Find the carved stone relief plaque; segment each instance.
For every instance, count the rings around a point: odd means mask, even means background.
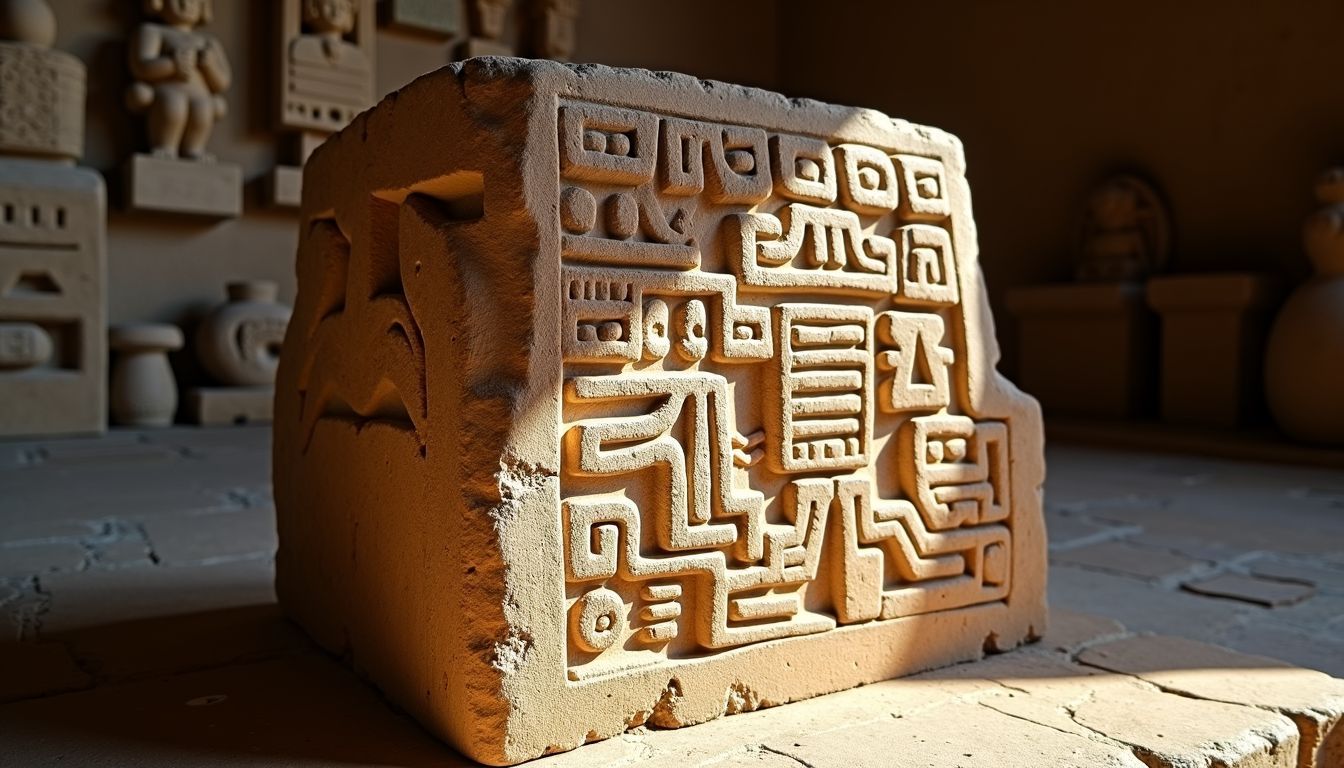
[[[375,17],[373,0],[282,0],[277,5],[283,43],[280,89],[281,100],[279,118],[282,129],[327,134],[343,127],[359,112],[373,103],[374,41]]]
[[[281,541],[278,588],[284,605],[320,642],[340,650],[434,731],[478,760],[507,764],[614,735],[643,722],[670,728],[959,661],[1030,639],[1044,630],[1041,428],[1037,406],[994,372],[998,352],[978,266],[961,146],[953,136],[863,110],[790,102],[773,94],[676,76],[508,59],[458,64],[413,84],[333,138],[310,160],[298,258],[299,292],[278,377],[275,474]]]

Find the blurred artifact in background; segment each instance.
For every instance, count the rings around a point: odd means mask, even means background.
[[[177,212],[224,217],[241,214],[241,169],[234,165],[216,163],[206,148],[216,121],[225,115],[228,105],[224,95],[233,81],[230,65],[220,41],[197,28],[210,22],[213,0],[144,0],[145,13],[152,19],[139,25],[128,46],[132,82],[125,99],[132,112],[144,112],[150,155],[134,154],[126,168],[129,204],[133,209]]]
[[[212,425],[267,422],[271,420],[275,373],[284,336],[291,312],[289,308],[277,302],[278,287],[274,282],[257,280],[228,283],[226,289],[229,301],[215,308],[199,325],[194,338],[196,355],[201,365],[218,386],[193,388],[188,394],[188,419],[199,424]]]
[[[1088,197],[1075,264],[1076,283],[1018,287],[1007,292],[1007,307],[1018,320],[1018,382],[1039,399],[1048,415],[1118,418],[1148,415],[1154,408],[1157,380],[1157,322],[1146,302],[1145,280],[1167,264],[1170,256],[1171,218],[1166,205],[1152,184],[1127,173],[1106,179]]]
[[[293,144],[288,148],[295,164],[276,167],[271,180],[271,204],[294,207],[300,203],[302,186],[301,167],[314,148],[333,132],[345,126],[355,115],[371,106],[374,100],[375,13],[373,0],[280,0],[276,5],[283,39],[278,127]]]
[[[1299,439],[1321,443],[1344,444],[1344,168],[1333,168],[1322,175],[1316,186],[1316,196],[1323,207],[1307,220],[1304,230],[1304,246],[1316,274],[1294,291],[1273,325],[1265,361],[1266,389],[1271,410],[1281,429]]]
[[[0,0],[0,436],[103,432],[106,422],[106,315],[105,192],[101,175],[73,165],[83,151],[85,67],[75,56],[49,48],[56,37],[55,18],[44,0]]]
[[[178,403],[177,384],[166,353],[182,348],[184,341],[180,328],[169,324],[135,323],[114,326],[109,333],[110,345],[114,353],[110,386],[111,413],[113,424],[135,427],[166,427],[173,423]]]

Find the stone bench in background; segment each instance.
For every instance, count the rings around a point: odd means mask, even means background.
[[[996,374],[997,348],[979,267],[961,146],[953,136],[865,110],[829,106],[682,76],[507,59],[476,59],[421,78],[354,121],[314,154],[305,171],[296,304],[278,373],[274,478],[280,537],[277,590],[288,613],[438,735],[479,761],[509,764],[618,734],[635,725],[682,726],[966,660],[1038,637],[1045,625],[1042,429],[1037,404]]]

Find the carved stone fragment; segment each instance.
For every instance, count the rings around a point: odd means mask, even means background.
[[[953,136],[863,110],[788,101],[774,94],[680,76],[509,59],[459,63],[414,83],[331,138],[308,162],[298,258],[299,290],[277,377],[274,476],[280,535],[277,590],[287,611],[323,645],[342,653],[430,729],[477,760],[506,765],[618,734],[643,722],[670,728],[965,660],[1035,638],[1045,628],[1041,426],[1037,404],[993,371],[999,355],[979,268],[961,145]]]

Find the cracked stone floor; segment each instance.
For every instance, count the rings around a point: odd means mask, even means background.
[[[644,730],[541,760],[537,765],[980,766],[1344,766],[1344,726],[1330,730],[1344,711],[1344,684],[1309,669],[1344,678],[1344,472],[1053,445],[1048,449],[1047,518],[1050,533],[1052,628],[1044,641],[1023,652],[676,731]],[[275,537],[269,483],[269,432],[263,427],[113,432],[100,438],[0,443],[0,765],[466,765],[333,660],[316,650],[278,612],[271,585]]]

